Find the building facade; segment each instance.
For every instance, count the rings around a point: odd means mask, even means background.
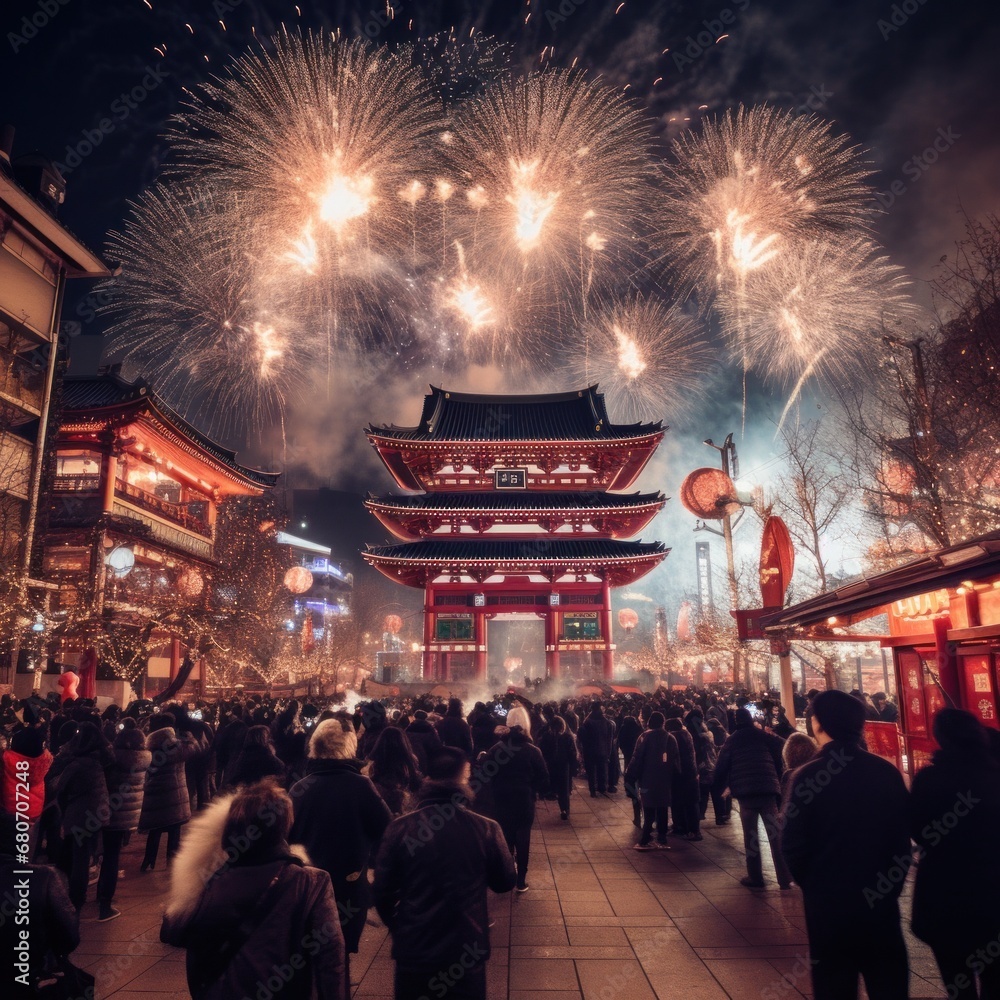
[[[102,622],[140,629],[172,608],[180,610],[206,602],[215,565],[216,521],[219,505],[234,496],[260,496],[274,485],[277,476],[238,465],[235,454],[216,445],[165,404],[143,381],[129,383],[114,369],[93,378],[67,378],[63,385],[62,406],[54,436],[54,475],[46,495],[47,527],[42,543],[42,576],[54,587],[49,612],[63,638],[51,658],[65,666],[78,666],[90,643],[71,624]],[[147,693],[166,686],[176,676],[186,653],[179,635],[158,629],[151,637],[154,653],[149,659]],[[106,652],[97,647],[95,654],[103,660]]]
[[[489,622],[504,617],[533,617],[543,619],[546,675],[559,678],[567,655],[584,674],[590,674],[597,653],[600,675],[609,680],[614,674],[611,588],[631,583],[660,563],[669,551],[659,542],[628,541],[648,524],[666,502],[661,493],[618,493],[632,486],[664,436],[661,423],[615,425],[609,420],[602,396],[595,387],[559,394],[501,396],[455,393],[432,386],[417,427],[369,426],[368,437],[400,489],[424,492],[370,497],[365,504],[400,543],[367,547],[363,557],[391,580],[424,590],[423,680],[487,679]]]
[[[0,587],[7,610],[11,612],[11,633],[24,605],[43,604],[44,587],[37,577],[36,525],[43,474],[49,413],[56,367],[59,326],[66,281],[76,278],[99,278],[111,275],[107,265],[57,220],[56,213],[65,196],[65,181],[50,164],[38,157],[25,157],[11,163],[12,130],[5,126],[0,137]],[[10,684],[20,645],[16,636],[11,637],[0,673],[0,684]]]

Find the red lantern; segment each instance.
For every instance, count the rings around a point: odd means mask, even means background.
[[[618,622],[620,626],[628,632],[635,628],[639,621],[639,616],[632,608],[624,608],[619,611],[618,616]]]
[[[188,569],[181,573],[177,581],[177,587],[178,591],[183,597],[190,598],[196,598],[201,594],[204,588],[204,579],[196,570]]]
[[[308,569],[302,566],[293,566],[287,570],[284,576],[284,585],[292,594],[302,594],[309,590],[313,584],[313,575]]]
[[[401,631],[403,623],[401,617],[396,614],[388,614],[384,620],[384,630],[396,636]]]

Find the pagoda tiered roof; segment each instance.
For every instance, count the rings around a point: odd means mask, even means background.
[[[583,491],[628,489],[634,482],[662,439],[664,428],[661,422],[615,424],[609,419],[602,395],[594,385],[573,392],[508,396],[451,392],[433,386],[426,397],[418,426],[370,425],[366,433],[399,487],[409,490],[481,492],[495,488],[497,470],[517,470],[528,490]]]
[[[364,505],[398,538],[413,539],[438,534],[493,533],[535,535],[539,531],[552,532],[568,527],[577,532],[587,531],[614,538],[634,536],[644,529],[667,502],[662,493],[613,494],[595,491],[496,490],[490,492],[433,493],[418,495],[395,495],[369,496]]]
[[[433,386],[425,398],[420,423],[414,427],[398,427],[394,425],[368,426],[369,435],[405,441],[472,441],[481,442],[618,440],[645,437],[663,431],[662,422],[616,425],[609,419],[603,396],[594,384],[585,389],[562,393],[523,395],[493,395],[452,392]]]
[[[530,541],[482,539],[443,540],[427,538],[417,542],[380,546],[369,545],[363,553],[365,559],[389,578],[413,586],[424,586],[428,580],[441,575],[471,575],[481,581],[495,575],[522,575],[535,572],[555,579],[565,573],[591,574],[608,578],[614,587],[629,583],[647,573],[666,557],[669,551],[661,542],[624,541],[608,539],[554,538],[550,536]]]
[[[489,511],[570,511],[584,509],[619,509],[626,510],[648,506],[662,507],[667,498],[660,492],[648,493],[617,494],[595,491],[494,491],[490,492],[467,492],[400,495],[393,494],[370,495],[365,505],[371,508],[381,507],[392,510],[422,510],[440,512]]]

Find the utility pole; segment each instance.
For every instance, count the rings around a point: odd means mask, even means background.
[[[739,606],[738,589],[735,566],[733,542],[733,518],[727,511],[722,518],[722,536],[725,542],[731,609],[736,610]],[[716,445],[710,437],[702,442],[720,452],[721,468],[734,483],[739,476],[738,459],[732,433],[729,433],[722,446]],[[739,683],[741,655],[739,648],[733,651],[733,683],[735,689]],[[706,530],[715,531],[706,525],[701,525]],[[737,520],[742,517],[742,509],[738,512]]]

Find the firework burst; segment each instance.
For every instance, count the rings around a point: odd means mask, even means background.
[[[909,297],[909,282],[900,269],[890,263],[872,241],[859,239],[841,241],[808,241],[797,246],[795,253],[784,254],[747,277],[744,338],[740,346],[752,368],[787,382],[813,375],[837,382],[859,377],[870,369],[871,350],[886,327],[917,315]],[[722,317],[732,323],[725,310],[735,307],[729,298],[721,302]]]
[[[135,202],[123,232],[110,235],[109,252],[123,264],[123,275],[113,283],[115,321],[109,329],[115,355],[123,361],[129,374],[143,375],[170,399],[180,402],[187,415],[218,433],[228,433],[248,419],[259,425],[278,417],[290,392],[304,383],[308,355],[288,347],[300,332],[296,304],[279,284],[261,280],[258,265],[242,242],[231,238],[231,227],[241,224],[242,210],[232,194],[218,196],[207,189],[169,188],[158,184]]]
[[[706,303],[715,295],[722,298],[738,295],[744,279],[786,254],[794,254],[797,241],[837,237],[869,227],[872,218],[870,172],[860,152],[846,137],[833,135],[829,122],[768,107],[740,108],[703,124],[700,134],[688,132],[673,142],[671,162],[663,167],[663,211],[660,238],[668,251],[670,268],[680,290]]]
[[[702,326],[676,306],[669,306],[658,299],[632,298],[622,302],[612,302],[597,308],[582,330],[585,340],[570,356],[568,364],[576,385],[582,380],[599,383],[606,395],[612,419],[630,421],[648,418],[649,414],[668,412],[673,415],[685,410],[702,394],[706,375],[713,363],[713,353],[702,337]]]
[[[451,218],[455,237],[463,245],[469,272],[494,274],[496,286],[507,290],[503,311],[507,330],[529,335],[534,323],[554,322],[587,299],[591,289],[607,269],[630,262],[636,237],[650,204],[651,186],[648,125],[616,92],[575,72],[552,71],[494,83],[482,96],[469,102],[456,117],[454,144],[448,150],[462,189]]]

